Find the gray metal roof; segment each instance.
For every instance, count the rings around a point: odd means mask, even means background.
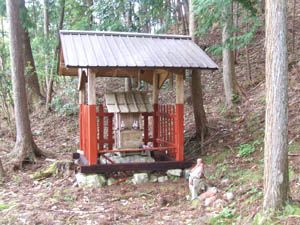
[[[146,92],[142,92],[138,91],[140,92],[118,92],[106,93],[105,96],[105,100],[108,111],[108,112],[119,113],[136,113],[149,112],[153,112],[153,107],[151,103],[150,103]]]
[[[209,69],[217,69],[218,67],[202,49],[192,41],[189,36],[173,35],[156,35],[135,33],[109,32],[79,31],[67,31],[61,30],[60,37],[65,67],[83,67],[118,68],[116,67],[134,68],[138,67],[151,68],[179,68],[190,69],[194,68]]]

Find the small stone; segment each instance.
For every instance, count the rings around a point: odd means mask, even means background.
[[[213,207],[216,208],[220,208],[220,209],[225,207],[226,203],[225,201],[221,199],[217,199],[213,204]]]
[[[171,169],[167,171],[167,175],[172,176],[181,177],[182,173],[182,169]]]
[[[153,175],[151,175],[150,178],[150,182],[153,183],[157,182],[158,180],[157,176]]]
[[[160,176],[162,177],[158,177],[158,182],[164,182],[168,180],[168,177],[166,176]]]
[[[208,187],[208,189],[206,189],[216,194],[218,191],[219,190],[215,187]]]
[[[216,200],[216,196],[214,196],[207,198],[205,201],[205,206],[208,206]]]
[[[147,183],[149,181],[148,174],[146,173],[137,173],[133,175],[133,177],[132,181],[134,184],[138,184]]]
[[[234,194],[232,192],[228,192],[224,194],[224,198],[229,201],[232,201],[234,198]]]
[[[105,176],[97,174],[89,175],[84,174],[80,173],[77,173],[76,176],[76,180],[78,184],[79,187],[90,187],[97,188],[105,186],[106,182]]]
[[[183,172],[184,177],[187,179],[189,178],[191,171],[191,169],[185,169]]]
[[[39,135],[43,133],[42,130],[35,130],[31,133],[33,133],[33,135]]]
[[[108,178],[107,183],[108,186],[110,186],[114,184],[115,184],[116,180],[113,178]]]

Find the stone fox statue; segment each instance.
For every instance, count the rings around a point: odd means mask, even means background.
[[[192,169],[189,178],[189,187],[191,195],[191,200],[193,200],[198,197],[198,195],[202,189],[203,192],[205,190],[204,177],[205,179],[204,170],[204,164],[202,163],[202,159],[198,159],[197,162],[196,166]]]

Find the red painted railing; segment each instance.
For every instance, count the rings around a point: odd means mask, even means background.
[[[183,104],[177,104],[176,107],[172,105],[159,105],[157,104],[153,106],[155,111],[151,113],[143,113],[144,119],[144,144],[153,143],[153,147],[144,149],[127,149],[127,151],[133,151],[156,150],[163,151],[178,161],[183,161]],[[84,155],[88,160],[90,165],[94,165],[98,163],[98,155],[99,153],[104,157],[103,153],[109,152],[113,150],[114,139],[113,136],[113,118],[114,114],[105,112],[103,105],[96,106],[94,105],[85,105],[81,104],[79,112],[80,132],[80,150],[84,151]],[[149,137],[149,118],[152,117],[152,138]]]
[[[112,150],[113,148],[114,141],[113,136],[113,121],[114,113],[110,113],[104,112],[104,108],[102,104],[97,108],[99,109],[96,115],[98,122],[98,137],[97,141],[99,148],[98,147],[99,152],[100,152],[106,149],[107,150]]]
[[[156,104],[154,107],[154,113],[143,113],[144,119],[144,143],[153,142],[153,147],[160,147],[166,149],[166,153],[177,160],[182,161],[183,159],[183,145],[180,149],[182,152],[178,152],[178,140],[181,140],[176,136],[184,134],[180,132],[176,132],[176,127],[178,126],[177,121],[183,122],[183,120],[177,119],[181,116],[176,114],[176,109],[174,105],[160,105]],[[153,117],[152,124],[152,138],[149,137],[149,117]]]

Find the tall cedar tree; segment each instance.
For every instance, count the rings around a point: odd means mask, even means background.
[[[26,71],[26,80],[29,102],[30,106],[34,106],[38,103],[44,102],[44,98],[41,93],[39,83],[32,51],[30,40],[29,33],[24,24],[22,24],[21,27],[20,33],[23,37],[24,49],[24,60]],[[22,12],[22,17],[27,17],[27,10],[25,6],[25,1],[23,0],[19,0],[20,4],[20,9]]]
[[[265,135],[264,170],[264,210],[280,208],[287,202],[289,186],[288,167],[288,75],[287,52],[287,30],[286,7],[286,0],[266,0],[266,13],[265,17],[266,29],[266,37],[265,41],[266,49],[266,104]]]
[[[202,139],[202,141],[207,132],[207,128],[206,124],[207,124],[206,116],[203,104],[203,98],[201,82],[201,71],[199,70],[193,70],[191,76],[192,77],[190,85],[191,86],[192,100],[194,112],[194,116],[196,127],[196,135]],[[195,19],[194,21],[195,16],[193,10],[192,0],[189,0],[189,4],[190,8],[189,17],[190,15],[189,22],[190,20],[189,27],[190,34],[192,37],[193,41],[195,41]]]
[[[222,41],[224,46],[223,47],[223,77],[225,96],[227,108],[231,108],[233,104],[233,98],[236,93],[235,91],[234,84],[235,70],[233,58],[233,52],[230,47],[229,42],[230,37],[231,39],[232,19],[232,4],[230,1],[226,1],[224,6],[223,17],[223,24]]]
[[[6,0],[7,12],[9,26],[10,42],[10,48],[11,66],[12,78],[13,94],[15,114],[16,128],[17,135],[16,136],[16,142],[13,150],[11,154],[15,163],[12,164],[22,168],[24,161],[34,161],[36,156],[40,156],[45,155],[36,145],[33,139],[31,131],[29,116],[28,112],[26,91],[25,84],[24,65],[23,56],[24,56],[22,29],[20,22],[19,11],[19,0]]]

